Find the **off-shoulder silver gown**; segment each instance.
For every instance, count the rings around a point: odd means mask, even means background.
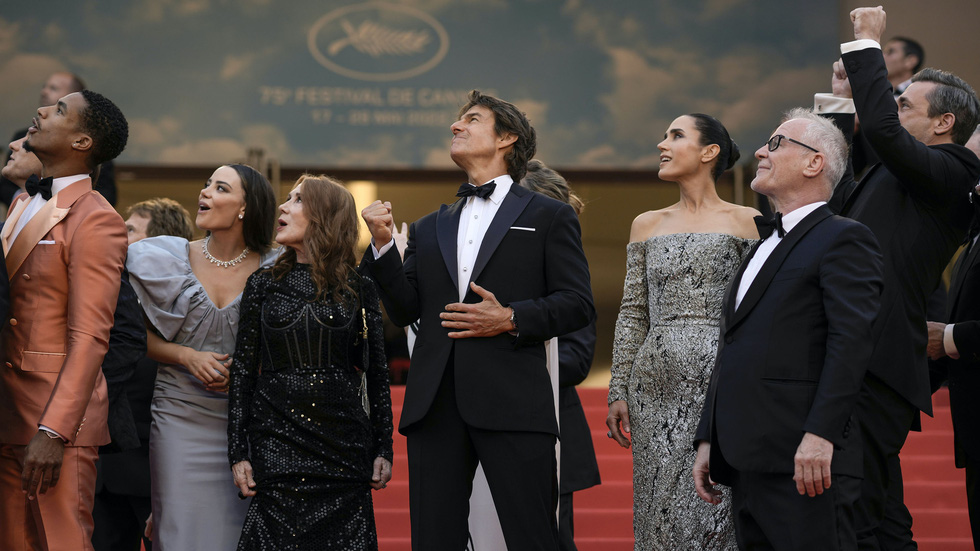
[[[734,550],[736,545],[730,510],[730,493],[724,488],[723,504],[714,507],[697,497],[691,475],[695,453],[692,445],[716,355],[721,307],[726,287],[755,241],[717,233],[683,233],[650,237],[647,241],[630,243],[627,248],[627,272],[621,309],[616,324],[609,401],[626,400],[629,408],[633,456],[635,550],[639,551],[662,550]]]
[[[239,500],[227,459],[228,394],[208,391],[184,366],[159,364],[151,406],[152,420],[150,438],[151,498],[154,521],[153,546],[155,551],[185,551],[189,550],[230,551],[236,548],[249,502]],[[183,238],[161,236],[142,240],[130,246],[127,261],[131,281],[147,318],[166,340],[201,351],[234,354],[241,296],[221,309],[214,305],[190,268],[189,243]],[[279,251],[270,251],[261,258],[261,267],[270,267]]]

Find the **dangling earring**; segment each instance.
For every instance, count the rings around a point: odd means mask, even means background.
[[[238,219],[240,220],[243,220],[244,215],[245,214],[241,213],[238,215]]]

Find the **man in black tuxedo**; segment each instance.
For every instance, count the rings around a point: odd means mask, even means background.
[[[453,126],[450,154],[469,179],[456,194],[462,198],[411,225],[404,263],[392,249],[391,203],[376,202],[361,211],[374,240],[363,261],[377,283],[389,317],[401,327],[420,320],[399,428],[407,437],[413,550],[459,550],[466,546],[468,503],[477,462],[483,465],[509,549],[558,549],[556,510],[558,495],[555,448],[558,427],[550,379],[545,362],[544,340],[586,327],[594,315],[588,265],[582,249],[579,225],[573,207],[517,186],[535,149],[535,133],[523,113],[510,103],[473,91]]]
[[[975,394],[980,385],[980,255],[977,241],[980,234],[980,184],[971,196],[975,211],[965,247],[955,263],[952,275],[945,323],[928,321],[928,353],[936,368],[931,371],[933,388],[937,388],[944,382],[948,383],[954,434],[955,465],[966,470],[966,488],[972,533],[975,542],[980,542],[980,407]],[[980,126],[965,146],[980,157]]]
[[[820,551],[857,549],[851,514],[860,492],[861,436],[852,414],[871,353],[871,327],[879,308],[882,283],[882,261],[875,237],[864,225],[833,214],[826,204],[846,165],[846,141],[833,123],[801,108],[790,112],[767,144],[755,152],[760,164],[751,188],[769,197],[777,211],[775,232],[768,236],[760,226],[761,241],[747,258],[727,289],[720,324],[721,336],[717,358],[695,440],[697,451],[693,472],[697,493],[708,503],[719,504],[721,492],[713,487],[716,482],[732,486],[732,511],[739,548]]]
[[[980,160],[963,146],[977,125],[980,105],[972,88],[953,74],[933,69],[921,70],[895,103],[879,44],[885,27],[885,12],[879,8],[860,8],[851,12],[855,41],[841,45],[842,57],[835,65],[834,96],[853,95],[853,107],[861,122],[863,132],[881,160],[855,187],[842,181],[834,201],[842,206],[841,214],[869,226],[879,241],[885,261],[883,307],[872,332],[874,351],[857,409],[864,439],[864,479],[856,519],[861,549],[915,549],[911,531],[912,518],[904,504],[899,452],[911,427],[917,423],[919,410],[931,414],[931,397],[926,352],[926,310],[929,297],[939,285],[942,272],[966,234],[973,211],[967,197],[980,176]]]

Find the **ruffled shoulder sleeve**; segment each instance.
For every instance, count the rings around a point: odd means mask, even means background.
[[[141,240],[129,246],[127,261],[126,265],[130,275],[130,281],[139,298],[143,310],[150,322],[161,334],[164,339],[173,341],[181,328],[185,325],[191,306],[193,296],[205,292],[191,270],[189,258],[189,242],[182,238],[167,236],[159,236]]]
[[[260,261],[260,266],[259,270],[263,270],[272,267],[280,255],[283,250],[283,247],[280,246],[272,248],[262,255]]]

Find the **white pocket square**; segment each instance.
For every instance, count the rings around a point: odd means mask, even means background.
[[[38,242],[39,245],[43,245],[56,244],[56,241],[52,240],[42,240]]]
[[[512,226],[508,229],[513,230],[528,231],[532,232],[536,231],[535,228],[529,227]]]

